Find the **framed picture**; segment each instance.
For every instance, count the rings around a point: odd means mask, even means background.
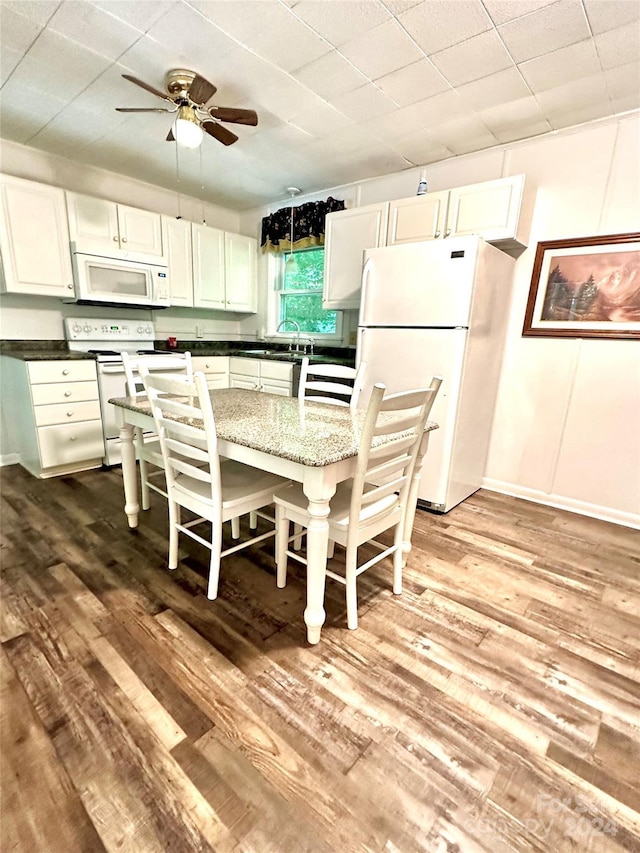
[[[540,242],[537,248],[522,334],[526,336],[557,337],[594,337],[618,339],[640,337],[640,233],[620,234]]]

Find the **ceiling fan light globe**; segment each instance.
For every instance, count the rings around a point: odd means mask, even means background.
[[[177,145],[181,147],[193,149],[199,147],[203,139],[203,132],[199,125],[192,121],[181,118],[177,118],[174,123],[173,130],[173,134],[176,140]]]

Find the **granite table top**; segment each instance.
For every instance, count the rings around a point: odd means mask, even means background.
[[[359,449],[360,438],[366,412],[328,404],[307,401],[246,389],[220,389],[210,391],[218,438],[311,467],[323,467],[356,456]],[[111,398],[109,402],[122,408],[150,415],[150,404],[145,398]],[[435,430],[438,424],[427,422],[425,431]],[[392,421],[399,415],[389,413],[382,416]]]

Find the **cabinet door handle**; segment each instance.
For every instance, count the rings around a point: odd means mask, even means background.
[[[127,241],[127,239],[124,235],[121,239],[121,242],[126,243]]]
[[[118,236],[116,235],[113,236],[113,241],[116,242],[118,242]]]
[[[438,238],[440,236],[441,232],[438,230],[436,230],[433,236],[435,237],[433,238]]]
[[[67,287],[68,289],[73,290],[74,287],[73,284],[68,284]]]
[[[65,397],[70,397],[72,393],[73,392],[67,391],[63,393]]]
[[[71,441],[75,441],[77,437],[75,436],[70,436],[69,440]]]
[[[67,411],[67,417],[72,417],[74,413],[72,412],[74,411]]]
[[[447,231],[445,233],[445,237],[449,237],[451,233],[451,229],[447,229]]]
[[[63,369],[62,374],[66,376],[67,375],[69,374],[69,370],[67,369]]]

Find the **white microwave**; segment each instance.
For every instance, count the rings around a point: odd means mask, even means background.
[[[72,243],[72,261],[75,290],[75,300],[64,300],[82,303],[97,303],[135,307],[170,307],[170,294],[168,268],[164,265],[104,257],[76,252]]]

